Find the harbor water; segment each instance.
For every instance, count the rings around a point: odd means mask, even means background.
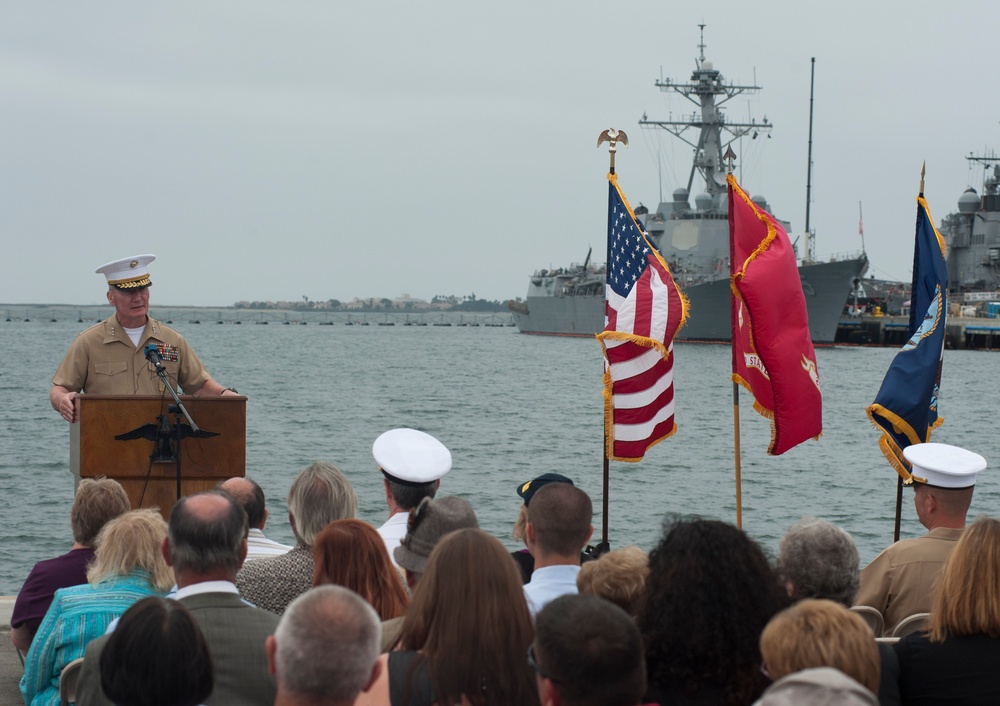
[[[295,473],[316,459],[331,461],[344,471],[359,494],[359,517],[379,526],[386,518],[383,486],[371,454],[371,443],[383,430],[401,425],[419,428],[439,437],[453,452],[454,469],[443,479],[441,493],[460,495],[472,502],[483,528],[515,548],[510,532],[520,504],[514,488],[538,474],[554,470],[572,477],[595,500],[595,539],[600,537],[602,472],[602,356],[596,340],[525,336],[508,327],[357,326],[333,325],[215,325],[216,312],[195,322],[176,318],[173,325],[188,339],[216,380],[247,394],[247,473],[264,487],[270,512],[266,535],[291,543],[285,496]],[[770,423],[753,412],[749,394],[740,394],[744,529],[773,554],[784,530],[805,514],[840,523],[856,538],[864,564],[891,541],[897,477],[877,448],[878,435],[865,414],[895,353],[894,349],[835,347],[816,350],[824,400],[824,435],[779,457],[766,456]],[[43,315],[0,322],[0,401],[0,503],[0,595],[15,595],[34,562],[67,551],[72,542],[69,524],[74,482],[69,470],[69,427],[48,405],[50,379],[75,334],[111,310],[93,308],[85,323]],[[653,448],[641,464],[612,463],[608,513],[610,545],[653,548],[668,514],[693,514],[735,522],[736,510],[733,452],[733,398],[728,345],[675,345],[676,435]],[[1000,434],[996,432],[998,360],[993,353],[949,350],[945,355],[939,406],[945,422],[933,440],[965,446],[984,455],[993,467],[980,476],[971,514],[1000,514]],[[907,490],[903,506],[903,537],[922,534]]]

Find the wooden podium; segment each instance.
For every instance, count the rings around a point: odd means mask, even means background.
[[[176,422],[175,412],[167,412],[173,402],[169,397],[149,396],[83,395],[75,397],[77,421],[70,425],[70,467],[76,479],[103,476],[117,480],[127,492],[133,509],[141,507],[158,507],[166,519],[177,497],[177,466],[175,461],[152,461],[157,441],[146,437],[119,441],[115,437],[149,425],[158,426],[162,415],[171,426]],[[184,406],[198,427],[204,432],[216,432],[218,436],[200,438],[192,436],[183,437],[180,443],[181,494],[186,495],[210,489],[229,477],[245,475],[246,449],[246,396],[220,396],[196,397],[181,396]],[[186,419],[180,415],[181,425],[188,426]]]

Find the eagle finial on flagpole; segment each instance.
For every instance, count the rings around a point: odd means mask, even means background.
[[[735,153],[731,146],[727,146],[727,151],[723,156],[723,160],[727,162],[727,169],[729,174],[733,174],[733,168],[736,157]]]
[[[621,143],[624,147],[628,147],[628,138],[624,131],[609,128],[600,133],[597,143],[597,147],[600,147],[602,143],[609,142],[610,166],[610,173],[615,174],[615,156],[617,149],[617,143]]]

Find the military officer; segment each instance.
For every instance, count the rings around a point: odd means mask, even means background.
[[[110,318],[85,330],[77,336],[52,379],[50,398],[51,405],[68,422],[76,421],[74,399],[78,393],[129,395],[161,395],[165,389],[154,365],[146,358],[144,350],[149,343],[154,344],[172,384],[181,386],[184,393],[196,396],[238,394],[233,388],[224,388],[209,375],[195,353],[179,333],[148,316],[150,279],[148,265],[155,259],[155,255],[139,255],[107,263],[95,271],[106,276],[108,286],[107,299],[116,311]]]

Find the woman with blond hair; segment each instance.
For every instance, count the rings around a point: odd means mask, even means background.
[[[782,611],[771,619],[761,634],[760,649],[767,676],[776,681],[790,674],[807,669],[827,667],[839,670],[872,692],[872,696],[879,691],[880,659],[877,645],[870,629],[862,618],[840,604],[826,599],[805,599]]]
[[[360,595],[375,609],[383,622],[404,615],[410,602],[399,573],[392,564],[384,541],[375,528],[367,523],[356,519],[342,519],[330,523],[316,536],[313,547],[314,559],[314,586],[333,584],[343,586]]]
[[[895,645],[900,667],[899,685],[902,704],[1000,704],[1000,557],[1000,520],[981,516],[966,529],[948,558],[942,570],[926,633],[920,632],[906,636]]]
[[[648,555],[637,546],[628,546],[603,554],[595,560],[583,563],[577,578],[577,583],[580,593],[597,595],[619,606],[637,620],[639,615],[646,578],[649,572]]]
[[[109,624],[138,600],[150,595],[164,595],[174,583],[174,577],[162,554],[162,545],[167,533],[167,526],[157,510],[147,509],[127,512],[108,522],[98,534],[94,561],[87,572],[88,584],[56,590],[52,603],[41,624],[25,661],[25,672],[20,684],[25,703],[34,706],[59,704],[59,677],[64,667],[76,658],[82,657],[87,643],[105,633]]]
[[[369,691],[361,695],[354,706],[449,706],[460,703],[472,706],[538,705],[535,678],[525,656],[533,638],[533,629],[516,564],[499,541],[479,529],[461,529],[447,535],[431,552],[426,569],[416,587],[411,605],[404,620],[401,639],[403,650],[381,655],[381,675]]]

